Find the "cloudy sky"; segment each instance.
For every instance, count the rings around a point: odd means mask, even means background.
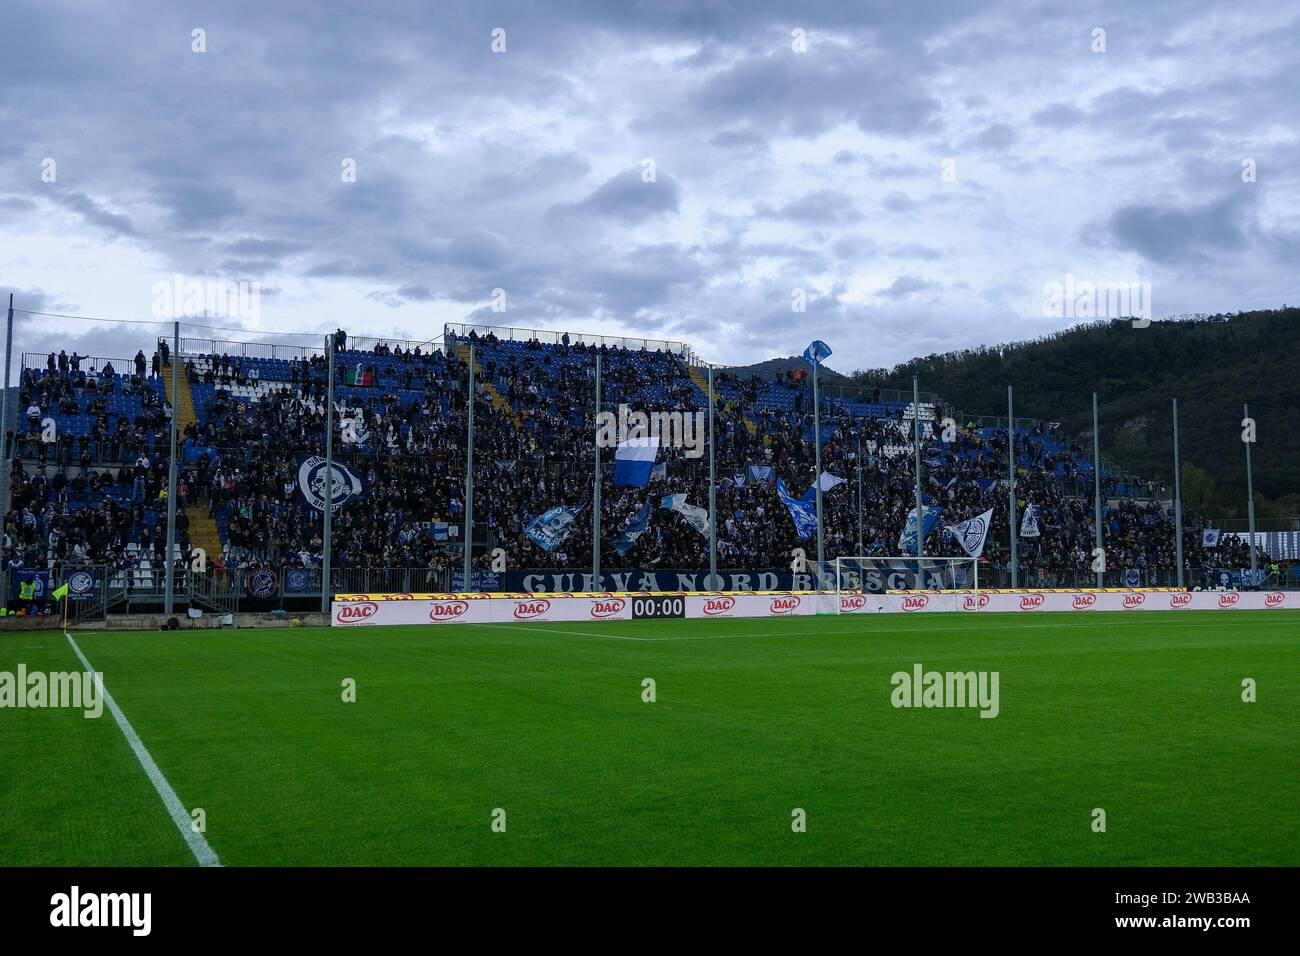
[[[813,336],[830,343],[839,370],[895,364],[915,354],[1040,335],[1076,321],[1043,315],[1047,282],[1150,282],[1154,316],[1294,305],[1300,249],[1300,105],[1295,79],[1300,13],[1294,3],[1040,3],[646,0],[642,2],[222,3],[21,1],[7,4],[0,107],[0,287],[29,310],[147,321],[159,306],[158,282],[258,282],[259,309],[195,320],[195,324],[317,334],[340,324],[354,333],[431,339],[450,321],[660,337],[689,342],[708,360],[732,364],[799,352]],[[95,354],[130,355],[154,333],[148,326],[112,326],[18,314],[14,350],[44,350],[56,343]],[[504,312],[493,311],[493,289],[505,289]]]

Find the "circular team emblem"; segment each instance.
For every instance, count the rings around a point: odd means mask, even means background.
[[[986,533],[985,521],[980,517],[971,520],[961,534],[961,544],[968,554],[979,548],[983,541]]]
[[[246,577],[245,586],[251,597],[263,599],[274,597],[277,591],[278,579],[274,570],[262,569],[250,572]]]
[[[93,591],[95,582],[92,574],[84,571],[79,571],[72,574],[67,580],[67,582],[70,592],[77,595],[82,595],[87,594]]]
[[[299,568],[294,568],[287,571],[285,577],[285,585],[287,590],[295,592],[303,592],[308,590],[310,581],[309,575],[307,570]]]
[[[299,486],[307,500],[315,509],[323,511],[325,507],[326,465],[325,459],[313,456],[304,459],[299,469],[298,478]],[[360,479],[345,466],[335,462],[332,467],[331,492],[332,510],[337,510],[349,499],[361,493],[362,488]]]

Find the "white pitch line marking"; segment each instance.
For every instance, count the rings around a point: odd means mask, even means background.
[[[199,865],[206,867],[218,867],[222,865],[214,851],[201,833],[194,832],[190,815],[108,690],[101,683],[100,688],[103,699],[156,791]],[[87,671],[95,673],[94,669],[70,634],[65,632],[65,637]]]

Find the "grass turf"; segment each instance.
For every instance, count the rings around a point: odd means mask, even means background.
[[[225,865],[512,864],[1296,865],[1300,860],[1296,788],[1300,769],[1300,614],[1289,612],[877,616],[579,624],[476,625],[73,635],[186,806],[205,810],[208,840]],[[0,710],[0,865],[183,865],[195,862],[110,714],[88,721],[77,710]],[[981,720],[974,709],[894,709],[889,676],[918,662],[927,669],[1000,672],[1000,716]],[[0,633],[0,670],[77,670],[79,661],[61,633]],[[1246,676],[1258,682],[1258,703],[1240,699]],[[793,808],[807,811],[807,832],[791,832]],[[1092,832],[1092,810],[1106,810],[1107,833]],[[657,702],[642,702],[642,679],[655,679]],[[344,677],[357,682],[356,703],[341,701]],[[506,833],[490,830],[495,807],[506,810]]]

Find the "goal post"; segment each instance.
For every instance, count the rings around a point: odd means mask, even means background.
[[[837,557],[834,561],[834,581],[836,595],[870,592],[881,593],[890,590],[979,590],[978,560],[967,556],[955,557],[943,556],[901,556],[857,556]]]

